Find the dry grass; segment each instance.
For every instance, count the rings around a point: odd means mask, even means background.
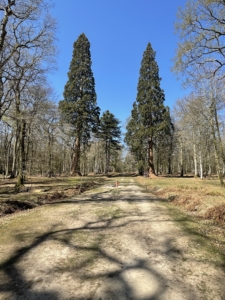
[[[216,179],[206,180],[208,179],[203,180],[194,178],[178,178],[158,177],[153,179],[141,177],[137,177],[135,181],[141,185],[148,191],[152,192],[161,198],[170,202],[175,205],[204,219],[210,219],[216,222],[222,226],[225,226],[225,188],[221,188],[219,181],[215,178]]]
[[[154,179],[138,177],[134,180],[140,185],[146,189],[144,190],[151,192],[159,197],[168,208],[171,216],[176,220],[180,212],[181,214],[179,218],[183,218],[185,221],[182,228],[190,234],[194,234],[195,237],[204,238],[212,243],[216,249],[215,256],[218,250],[221,253],[225,253],[225,188],[221,187],[217,179],[211,180],[202,180],[194,178],[174,178],[158,177]],[[213,252],[214,247],[211,247]]]
[[[0,217],[9,214],[19,211],[33,208],[37,206],[53,202],[77,195],[82,193],[90,189],[98,187],[106,179],[103,177],[92,176],[90,177],[62,177],[54,178],[32,177],[27,180],[24,186],[20,189],[15,187],[16,179],[7,180],[1,179],[0,182]]]

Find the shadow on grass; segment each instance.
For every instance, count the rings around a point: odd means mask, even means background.
[[[209,237],[207,233],[209,229],[207,227],[211,225],[201,223],[201,219],[182,213],[178,208],[167,205],[169,212],[172,217],[174,222],[178,223],[178,224],[182,229],[185,232],[191,237],[193,241],[201,247],[203,247],[207,249],[208,253],[221,256],[220,257],[222,262],[218,263],[217,262],[213,262],[216,266],[222,268],[225,272],[225,251],[224,253],[225,245],[225,241],[220,241],[221,248],[222,250],[219,249],[213,245],[218,245],[219,238],[214,238],[211,236]]]

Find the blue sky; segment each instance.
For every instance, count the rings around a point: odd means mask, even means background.
[[[171,72],[172,60],[174,56],[178,41],[178,37],[174,33],[174,24],[178,7],[183,7],[186,1],[184,0],[160,0],[162,1],[151,0],[54,0],[55,6],[52,12],[58,23],[58,28],[57,33],[59,54],[57,58],[58,64],[58,70],[50,76],[50,81],[56,92],[59,100],[63,100],[63,90],[68,78],[67,74],[72,56],[73,44],[81,33],[85,33],[90,42],[91,46],[92,68],[95,80],[98,105],[103,113],[107,109],[111,112],[120,120],[123,125],[131,113],[132,105],[136,98],[139,73],[142,55],[149,41],[156,52],[156,60],[159,66],[159,74],[162,79],[161,86],[165,92],[166,104],[172,109],[175,101],[185,95],[186,91],[181,88],[181,82],[177,81],[174,74]]]

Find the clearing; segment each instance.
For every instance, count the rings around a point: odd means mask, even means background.
[[[87,299],[104,300],[109,299],[162,300],[225,299],[225,288],[224,259],[205,238],[194,233],[190,234],[181,227],[191,220],[175,210],[171,213],[169,205],[136,185],[133,178],[127,177],[109,179],[103,186],[70,198],[5,217],[0,219],[0,299],[30,300],[43,299],[72,299],[76,300]],[[119,180],[119,188],[115,187],[115,180]]]

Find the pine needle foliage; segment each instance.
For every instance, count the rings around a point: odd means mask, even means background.
[[[131,117],[127,125],[127,131],[125,140],[138,161],[142,161],[144,165],[147,164],[150,174],[155,174],[153,154],[154,145],[159,137],[166,133],[171,125],[169,114],[169,108],[164,106],[165,96],[163,91],[160,86],[159,68],[155,59],[156,54],[150,43],[148,43],[142,59],[138,84],[136,101],[133,105],[133,109],[131,113]]]

